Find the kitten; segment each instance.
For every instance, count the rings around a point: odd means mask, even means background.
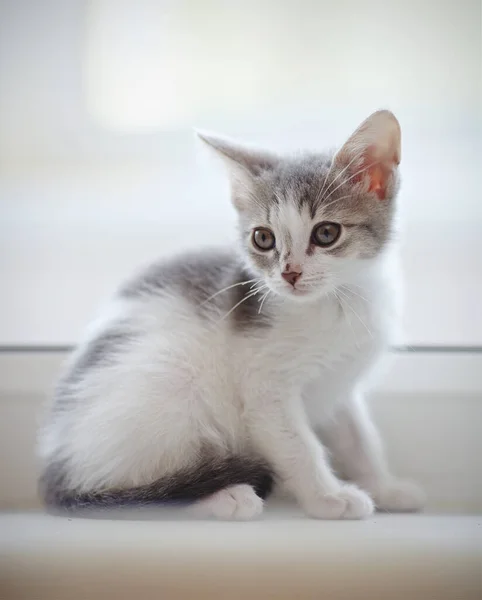
[[[397,168],[400,160],[400,128],[396,119],[388,110],[371,114],[333,157],[313,154],[286,157],[242,147],[230,141],[202,133],[200,137],[224,159],[231,178],[233,202],[239,216],[240,250],[202,251],[155,264],[120,288],[108,311],[92,328],[73,356],[58,386],[48,423],[40,434],[40,452],[43,463],[42,488],[47,505],[68,509],[178,503],[193,506],[200,514],[224,518],[252,519],[261,513],[264,500],[275,483],[293,495],[308,516],[330,519],[367,517],[374,509],[413,510],[422,507],[423,495],[415,485],[393,478],[386,464],[378,435],[363,402],[363,384],[389,340],[396,299],[388,260],[398,186]],[[328,462],[328,452],[333,459],[340,480]]]

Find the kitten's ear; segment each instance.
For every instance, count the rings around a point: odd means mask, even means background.
[[[395,171],[401,159],[401,133],[400,126],[396,118],[390,111],[382,110],[374,113],[363,122],[333,158],[336,165],[346,170],[354,184],[362,182],[366,187],[366,191],[374,193],[381,201],[388,196],[394,180]]]
[[[227,164],[228,168],[236,174],[243,174],[246,176],[255,176],[260,174],[261,172],[273,169],[278,162],[278,158],[274,154],[245,146],[226,138],[202,131],[197,130],[196,132],[200,139],[213,149],[224,159]]]
[[[254,182],[255,178],[262,173],[274,169],[279,160],[275,154],[241,145],[229,139],[201,131],[196,131],[197,135],[221,157],[227,166],[231,183],[233,204],[241,212],[248,210],[255,204],[261,204],[256,192]]]

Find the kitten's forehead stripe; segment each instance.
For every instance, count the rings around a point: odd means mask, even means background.
[[[311,205],[310,210],[310,215],[312,219],[314,219],[316,215],[317,209],[316,203],[314,201]]]
[[[266,182],[266,186],[271,187],[271,192],[266,196],[268,203],[274,205],[290,203],[294,203],[300,212],[307,206],[311,219],[315,218],[317,212],[323,204],[325,197],[331,192],[330,183],[336,174],[331,170],[332,162],[332,155],[309,155],[309,154],[286,159],[272,172]]]

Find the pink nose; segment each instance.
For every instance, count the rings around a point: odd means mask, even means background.
[[[301,277],[302,273],[303,272],[293,271],[286,271],[282,273],[282,277],[289,283],[293,286],[294,286],[297,280]]]

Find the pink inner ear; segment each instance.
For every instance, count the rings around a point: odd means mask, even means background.
[[[366,153],[362,168],[367,169],[360,173],[360,175],[356,180],[361,181],[364,177],[369,177],[369,191],[375,193],[380,200],[384,200],[386,197],[386,193],[389,177],[391,176],[393,168],[396,163],[396,159],[395,157],[388,161],[377,160],[374,155],[373,149],[370,147]]]
[[[382,110],[374,113],[362,123],[337,154],[335,160],[341,168],[349,169],[353,183],[364,182],[369,191],[374,193],[381,201],[386,198],[390,182],[396,167],[400,162],[400,148],[401,138],[400,127],[396,118],[390,111]]]
[[[384,170],[381,164],[377,164],[367,170],[370,178],[369,191],[375,192],[380,200],[385,199],[386,193],[386,184],[388,176],[388,173],[384,172]]]

